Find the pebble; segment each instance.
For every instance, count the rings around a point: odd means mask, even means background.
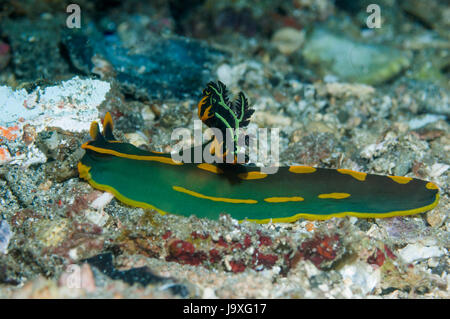
[[[426,214],[426,219],[429,225],[433,227],[439,227],[443,224],[446,219],[450,206],[449,204],[440,204],[443,206],[439,206],[434,209],[430,211]]]
[[[247,63],[241,63],[236,65],[232,66],[228,64],[223,64],[219,66],[216,72],[217,72],[217,76],[220,81],[224,83],[227,87],[231,88],[237,86],[237,82],[244,77],[244,76],[247,71],[248,67]]]
[[[371,292],[379,283],[381,278],[379,269],[375,269],[371,266],[361,261],[359,261],[349,265],[345,265],[340,271],[341,276],[342,275],[344,283],[350,284],[353,291],[356,288],[360,288],[363,294],[367,294]]]
[[[126,133],[124,134],[128,141],[133,145],[137,147],[148,144],[148,138],[142,132],[138,131],[131,133]]]
[[[392,78],[410,65],[410,56],[399,50],[389,47],[376,44],[371,44],[361,43],[349,38],[334,33],[324,28],[316,28],[305,42],[302,54],[307,63],[319,68],[319,73],[323,76],[331,73],[337,76],[341,81],[358,82],[373,85],[382,83]]]
[[[154,113],[149,105],[145,105],[142,109],[141,114],[144,121],[149,122],[153,122],[155,119],[155,113]]]
[[[287,127],[291,125],[292,121],[293,120],[289,117],[281,115],[269,113],[270,112],[255,112],[253,116],[253,121],[259,125],[261,127]]]
[[[85,217],[91,222],[101,227],[102,227],[107,223],[109,219],[109,215],[102,210],[95,210],[89,209],[85,211]]]
[[[67,219],[60,219],[56,220],[40,220],[37,224],[36,229],[37,237],[40,241],[45,247],[55,247],[65,239],[68,232],[68,223]]]
[[[11,238],[13,234],[11,231],[9,224],[5,220],[1,220],[0,223],[0,252],[1,254],[5,254],[7,253],[7,249]]]
[[[224,57],[224,53],[209,46],[206,42],[182,37],[160,37],[154,34],[145,41],[139,41],[139,50],[128,50],[127,45],[127,40],[119,37],[105,36],[92,25],[89,31],[82,28],[76,32],[66,32],[61,39],[62,44],[67,50],[68,55],[75,68],[84,73],[96,73],[107,77],[115,73],[115,79],[122,88],[138,99],[149,100],[164,100],[172,98],[181,100],[187,97],[197,97],[198,92],[209,79],[210,69],[215,65],[217,60]],[[101,55],[103,59],[93,58]]]
[[[286,27],[287,28],[282,28],[276,31],[272,37],[271,41],[273,45],[275,45],[280,52],[286,55],[290,55],[296,51],[298,51],[303,44],[305,39],[305,34],[304,30],[300,31],[294,28]]]
[[[429,174],[431,178],[436,178],[444,174],[450,167],[450,165],[445,164],[441,163],[436,163],[431,166]]]
[[[414,118],[409,121],[408,124],[410,129],[413,130],[418,129],[427,125],[435,122],[441,120],[445,120],[446,117],[442,115],[430,114],[426,114],[426,115],[419,117]]]
[[[202,298],[205,299],[217,299],[218,297],[216,296],[215,291],[214,289],[210,287],[205,287],[203,291],[203,295]]]
[[[107,192],[104,192],[91,203],[90,206],[95,209],[100,210],[104,208],[114,197],[111,193]]]
[[[371,86],[363,84],[339,83],[326,83],[325,88],[327,93],[333,96],[340,97],[351,97],[364,98],[368,98],[375,92],[375,88]]]
[[[398,255],[407,263],[411,263],[416,261],[430,258],[435,257],[439,257],[445,254],[444,249],[437,246],[424,246],[418,243],[413,244],[409,244],[404,248],[399,250]]]

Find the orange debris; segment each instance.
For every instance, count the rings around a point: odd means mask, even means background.
[[[0,126],[0,136],[2,136],[7,139],[11,141],[16,139],[18,136],[18,134],[12,132],[20,130],[19,129],[18,125],[10,127],[5,128]]]
[[[9,160],[10,158],[11,160],[11,156],[8,150],[2,147],[0,147],[0,162],[4,162]]]
[[[307,231],[312,232],[315,228],[314,224],[310,222],[308,222],[305,227]]]

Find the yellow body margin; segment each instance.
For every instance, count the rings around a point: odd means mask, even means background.
[[[307,214],[302,213],[287,217],[280,218],[258,219],[245,219],[248,221],[259,223],[289,223],[294,222],[301,218],[313,220],[326,220],[331,218],[338,217],[352,216],[360,218],[384,218],[391,217],[412,215],[425,212],[430,210],[437,206],[439,199],[439,193],[437,193],[435,199],[433,203],[429,205],[410,210],[400,211],[396,211],[384,213],[375,213],[353,212],[345,212],[327,215],[323,215]],[[244,221],[241,219],[240,223]]]
[[[166,164],[175,165],[183,165],[183,162],[179,162],[172,160],[172,158],[161,156],[155,156],[139,155],[127,154],[108,149],[104,149],[102,148],[89,145],[88,141],[80,146],[84,149],[89,149],[96,152],[103,154],[108,154],[120,157],[137,160],[150,161],[154,161]]]
[[[162,210],[150,204],[144,202],[136,201],[122,195],[121,193],[111,186],[97,183],[92,178],[89,172],[91,167],[86,166],[81,163],[78,163],[78,170],[81,178],[85,179],[93,188],[109,192],[113,194],[118,200],[130,206],[138,207],[146,209],[152,209],[156,211],[162,215],[168,214],[168,212]]]

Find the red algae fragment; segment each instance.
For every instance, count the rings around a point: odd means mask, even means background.
[[[272,241],[270,237],[264,236],[260,236],[259,241],[259,246],[270,246],[272,245]]]
[[[258,253],[256,257],[257,266],[258,265],[262,265],[269,268],[272,268],[278,259],[278,256],[271,254],[266,254]]]
[[[386,254],[386,256],[390,258],[391,259],[395,260],[397,257],[389,248],[385,243],[384,247]]]
[[[246,248],[250,247],[251,243],[251,239],[250,235],[246,234],[244,239],[244,243],[243,247]]]
[[[194,239],[202,239],[204,240],[208,238],[209,236],[210,235],[206,233],[204,234],[199,233],[195,231],[194,230],[191,234],[191,238]]]
[[[190,243],[186,241],[180,240],[173,240],[169,245],[169,256],[165,257],[167,261],[176,261],[183,264],[187,264],[191,265],[196,266],[200,264],[207,259],[206,253],[202,251],[195,252],[195,247]]]
[[[270,237],[263,235],[262,235],[260,231],[258,231],[259,239],[259,246],[271,246],[272,244],[272,239]]]
[[[172,233],[169,229],[167,232],[166,230],[166,233],[162,235],[162,239],[166,240],[167,239],[172,235]]]
[[[384,253],[378,248],[377,248],[376,252],[375,252],[370,256],[368,257],[367,262],[370,264],[375,264],[379,266],[382,266],[386,258]]]
[[[215,263],[219,262],[222,258],[219,251],[216,249],[211,249],[209,252],[209,256],[210,256],[209,260],[211,263]]]
[[[221,246],[227,248],[228,246],[227,242],[224,240],[223,236],[220,236],[220,237],[217,242],[216,242],[218,246]]]
[[[315,266],[319,268],[323,268],[327,262],[334,261],[338,254],[338,250],[340,249],[341,245],[339,241],[339,236],[336,234],[332,236],[317,236],[313,238],[302,243],[298,250],[301,255],[299,256],[311,261]]]
[[[177,257],[181,256],[183,254],[190,254],[194,253],[195,249],[193,245],[191,243],[181,240],[174,240],[169,245],[169,252],[170,252],[172,256]]]
[[[229,262],[231,269],[231,271],[234,273],[239,273],[245,271],[246,267],[244,263],[241,261],[231,261]]]

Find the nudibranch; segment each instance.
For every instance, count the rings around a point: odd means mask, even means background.
[[[240,163],[186,163],[174,161],[170,154],[142,150],[128,143],[120,142],[114,138],[112,116],[108,112],[104,119],[102,133],[96,121],[91,124],[90,135],[94,139],[81,145],[85,153],[78,165],[79,175],[97,189],[110,192],[119,200],[128,205],[156,210],[162,214],[170,213],[185,216],[195,215],[200,218],[218,219],[221,213],[225,213],[240,221],[247,220],[262,223],[271,222],[292,222],[302,218],[321,220],[333,217],[354,216],[364,218],[380,218],[415,214],[427,211],[435,207],[439,200],[439,189],[434,183],[409,177],[375,175],[344,169],[328,169],[297,165],[280,167],[275,174],[265,174],[258,167]],[[210,82],[198,105],[198,116],[206,125],[220,129],[246,127],[253,112],[243,92],[238,94],[237,103],[228,102],[225,86],[221,83],[217,84]],[[209,145],[212,153],[217,150]]]

